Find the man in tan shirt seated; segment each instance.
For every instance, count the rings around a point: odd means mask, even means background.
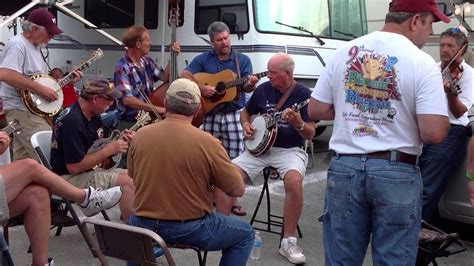
[[[244,184],[237,169],[231,162],[220,141],[209,134],[191,125],[193,115],[200,105],[201,95],[197,84],[187,79],[178,79],[171,84],[166,94],[166,103],[167,113],[164,121],[146,126],[139,130],[130,146],[127,163],[129,176],[133,179],[135,187],[134,213],[130,218],[130,224],[150,229],[157,233],[170,245],[191,245],[205,251],[223,250],[220,265],[246,265],[253,244],[254,236],[252,227],[246,222],[214,212],[212,204],[214,187],[218,188],[228,195],[240,197],[244,194]]]

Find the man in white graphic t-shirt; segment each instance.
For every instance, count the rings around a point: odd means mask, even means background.
[[[421,196],[422,182],[416,158],[421,154],[422,143],[439,143],[445,138],[449,125],[446,100],[439,68],[429,55],[420,50],[432,32],[432,23],[438,21],[449,22],[449,18],[439,11],[434,0],[394,0],[390,5],[383,29],[354,40],[338,50],[334,58],[325,68],[313,92],[308,109],[310,119],[334,120],[333,133],[329,144],[334,153],[328,172],[327,180],[325,214],[319,219],[323,222],[325,255],[326,265],[362,265],[370,241],[374,265],[415,265],[421,220]]]

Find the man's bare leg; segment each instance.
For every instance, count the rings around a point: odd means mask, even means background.
[[[26,233],[30,240],[32,255],[32,264],[35,266],[45,265],[48,261],[48,241],[51,222],[50,201],[50,197],[49,192],[46,188],[39,185],[28,185],[23,189],[12,199],[8,199],[10,218],[21,214],[25,215],[23,219]]]
[[[284,206],[284,238],[296,236],[296,230],[298,222],[302,212],[303,202],[302,177],[298,171],[294,170],[289,170],[286,174],[284,178],[285,195]]]
[[[119,203],[119,205],[121,212],[121,217],[123,221],[128,222],[128,219],[132,211],[134,199],[135,197],[135,188],[133,182],[133,180],[126,174],[124,174],[120,173],[117,179],[117,185],[121,187],[122,193],[122,197]]]
[[[66,181],[61,177],[55,174],[36,161],[31,159],[24,159],[22,160],[16,161],[0,169],[4,180],[7,199],[14,199],[27,185],[34,183],[48,188],[50,192],[58,196],[72,200],[78,203],[82,203],[85,199],[86,195],[84,189],[77,188]]]

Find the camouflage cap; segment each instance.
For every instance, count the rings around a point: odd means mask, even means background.
[[[106,95],[112,98],[113,99],[119,99],[122,95],[122,94],[119,90],[115,89],[114,85],[106,79],[101,77],[94,77],[87,79],[84,83],[83,88],[81,92],[81,96],[86,95],[90,96],[97,95]]]

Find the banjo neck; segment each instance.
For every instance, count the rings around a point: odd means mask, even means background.
[[[274,126],[283,119],[282,118],[283,111],[281,111],[276,113],[275,113],[272,120],[274,120],[270,123],[269,124],[269,128]],[[309,103],[310,99],[305,100],[297,104],[295,103],[291,108],[292,110],[297,111],[298,111]]]
[[[77,67],[67,75],[59,81],[58,82],[59,86],[62,88],[69,83],[74,79],[74,71],[81,71],[87,68],[95,61],[99,59],[103,56],[103,53],[101,49],[99,48],[94,52],[93,56],[83,63]]]

